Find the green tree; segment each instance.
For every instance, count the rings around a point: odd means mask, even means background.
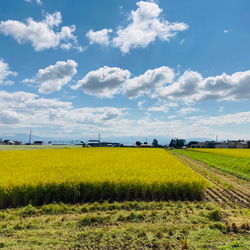
[[[153,147],[159,147],[158,140],[157,139],[153,139],[152,144]]]
[[[187,145],[188,148],[191,147],[192,144],[197,144],[199,142],[197,141],[190,141]]]
[[[173,139],[171,139],[171,143],[170,141],[169,147],[175,147],[175,140]]]
[[[136,141],[137,148],[138,147],[142,144],[140,141]]]
[[[186,145],[186,140],[185,139],[181,139],[175,138],[176,139],[172,139],[169,145],[169,147],[180,148],[181,148]]]

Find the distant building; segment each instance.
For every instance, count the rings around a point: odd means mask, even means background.
[[[145,148],[151,148],[151,145],[149,144],[142,144],[138,147]]]
[[[100,147],[100,141],[98,140],[90,140],[87,142],[87,146],[88,145],[92,147]]]
[[[131,144],[121,144],[121,147],[132,148],[137,147],[137,145]]]
[[[238,142],[236,141],[229,141],[225,142],[217,143],[215,146],[215,148],[236,148],[236,146]]]
[[[42,145],[43,143],[43,141],[34,141],[33,145]]]
[[[250,148],[250,140],[246,141],[241,140],[237,141],[229,141],[219,142],[211,141],[199,142],[196,144],[191,144],[190,148],[222,148],[238,148],[243,149]]]
[[[7,145],[15,145],[15,142],[11,140],[4,140],[4,144]]]
[[[88,145],[92,147],[121,147],[122,145],[122,144],[115,142],[101,142],[98,140],[90,140],[87,142],[87,146]]]
[[[14,141],[15,145],[22,145],[22,142],[18,141]]]
[[[204,142],[199,142],[195,144],[191,144],[190,148],[191,147],[192,148],[215,148],[215,146],[216,142],[212,141],[206,141]]]
[[[237,148],[242,149],[247,149],[248,147],[248,143],[246,142],[238,142],[237,144]]]
[[[106,142],[100,142],[100,146],[103,147],[119,147],[122,145],[120,143]]]

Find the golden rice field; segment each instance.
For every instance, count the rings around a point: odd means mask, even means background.
[[[203,188],[207,185],[206,181],[163,149],[116,148],[69,148],[67,149],[20,150],[16,151],[0,151],[0,157],[1,161],[0,170],[0,207],[16,206],[30,204],[39,205],[55,201],[72,202],[77,202],[100,201],[107,200],[111,201],[118,200],[165,200],[174,199],[189,200],[200,199]]]
[[[235,157],[250,158],[250,149],[224,149],[206,148],[193,148],[189,150],[191,150],[195,151],[208,153],[222,155],[230,156]]]

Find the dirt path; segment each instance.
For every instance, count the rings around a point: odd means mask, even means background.
[[[174,151],[169,152],[182,162],[199,174],[206,178],[212,185],[212,187],[208,187],[204,192],[203,196],[205,200],[210,201],[223,206],[224,207],[228,207],[233,208],[237,206],[246,208],[250,208],[250,183],[231,175],[218,170],[208,165],[183,155],[181,153]]]

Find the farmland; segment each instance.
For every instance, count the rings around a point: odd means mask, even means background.
[[[207,164],[215,168],[220,170],[231,174],[246,180],[250,181],[250,149],[193,149],[191,150],[186,150],[178,151],[182,154]]]
[[[0,210],[0,247],[7,249],[180,249],[219,249],[223,250],[232,249],[250,249],[250,216],[248,208],[249,184],[243,180],[238,181],[236,176],[234,181],[229,174],[227,178],[219,171],[195,160],[187,157],[190,162],[184,161],[179,156],[181,151],[170,151],[171,155],[167,151],[159,149],[89,148],[67,148],[36,150],[34,146],[29,150],[12,150],[0,152],[1,162],[1,198],[2,206],[8,208]],[[187,192],[196,189],[202,192],[203,199],[199,201],[186,201],[201,193]],[[80,191],[87,191],[84,187],[88,183],[88,196],[82,196]],[[245,194],[238,192],[245,189]],[[169,188],[162,189],[164,185]]]
[[[202,152],[209,153],[219,155],[224,155],[234,157],[246,158],[250,158],[250,149],[224,149],[206,148],[193,148],[189,150],[200,152]]]
[[[201,199],[203,189],[206,187],[207,183],[205,179],[198,175],[163,149],[145,149],[113,148],[68,148],[64,149],[57,149],[6,151],[1,151],[0,155],[2,163],[0,167],[1,176],[0,183],[0,207],[26,205],[30,203],[34,205],[41,205],[45,203],[55,202],[89,202],[109,200],[109,201],[136,200],[140,199],[145,200],[197,200]]]

